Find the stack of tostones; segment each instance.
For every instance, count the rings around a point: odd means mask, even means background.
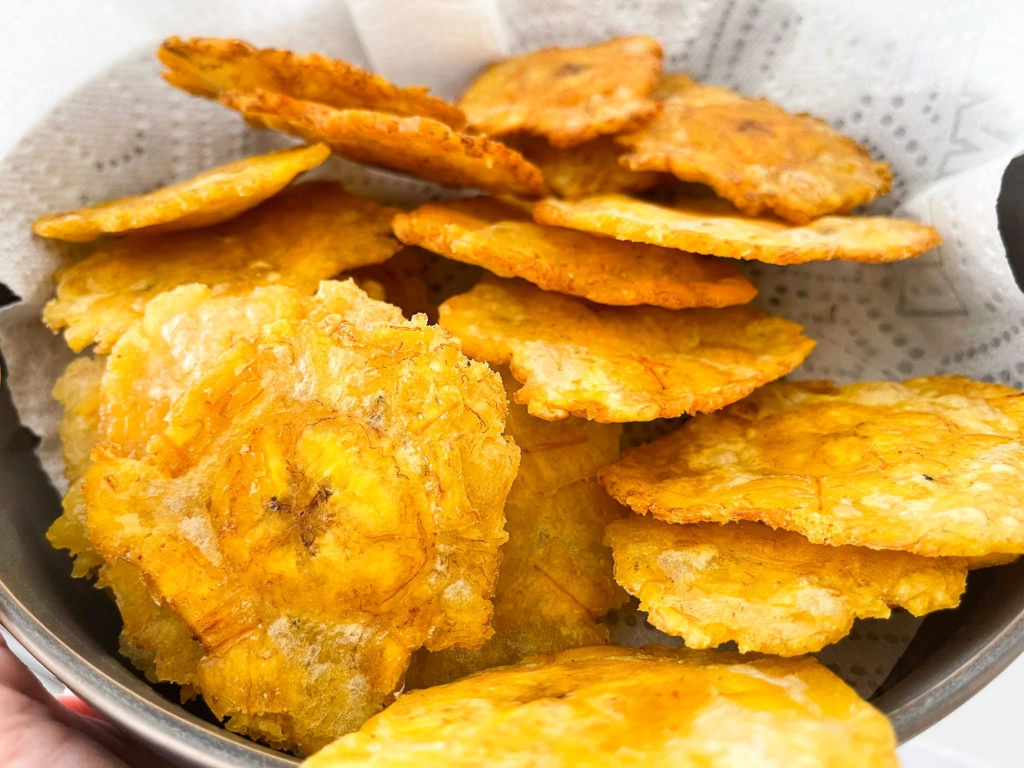
[[[909,258],[939,244],[935,229],[912,222],[880,217],[839,216],[886,193],[893,183],[888,163],[873,159],[867,149],[813,116],[789,113],[765,99],[750,99],[723,88],[702,85],[681,74],[661,74],[661,48],[650,38],[635,35],[579,48],[541,50],[499,62],[485,69],[458,100],[470,127],[505,138],[541,169],[549,189],[557,196],[536,204],[536,222],[703,254],[783,264],[828,259],[880,262]],[[676,196],[670,205],[655,205],[626,196],[665,184],[667,178],[707,186],[717,197],[711,200]]]
[[[308,765],[616,764],[793,765],[808,756],[828,765],[895,765],[893,732],[883,717],[813,661],[685,650],[613,648],[608,613],[635,597],[652,625],[699,650],[732,642],[742,651],[794,656],[816,651],[848,634],[854,621],[903,609],[917,615],[957,605],[969,570],[1024,554],[1024,392],[954,377],[837,385],[781,382],[815,347],[798,324],[746,305],[757,295],[737,259],[783,265],[837,259],[873,264],[911,258],[941,242],[936,230],[915,222],[849,213],[890,189],[889,167],[818,119],[662,71],[662,48],[650,37],[634,36],[576,48],[548,48],[487,66],[455,105],[338,60],[219,39],[167,39],[158,54],[170,84],[235,109],[254,127],[279,129],[311,144],[243,160],[162,190],[38,219],[36,233],[80,243],[112,234],[60,272],[43,320],[77,352],[93,346],[57,383],[69,490],[48,538],[75,558],[73,572],[109,590],[123,615],[121,652],[151,680],[178,683],[183,699],[198,694],[230,730],[307,756],[347,733]],[[329,153],[490,195],[399,210],[347,193],[332,181],[288,185]],[[693,415],[675,431],[620,455],[623,425]]]
[[[864,382],[838,387],[826,382],[772,383],[720,412],[696,417],[671,434],[628,452],[620,462],[599,472],[602,485],[619,501],[658,520],[629,520],[610,525],[606,539],[615,552],[617,581],[638,598],[656,626],[698,648],[732,640],[747,649],[787,655],[815,651],[847,634],[854,617],[887,616],[889,606],[900,606],[917,615],[958,604],[968,569],[1007,561],[1024,552],[1024,497],[1019,480],[1024,472],[1024,393],[1002,385],[973,382],[962,377],[924,377],[903,382]]]
[[[810,117],[789,115],[775,105],[700,86],[685,77],[661,76],[661,49],[649,38],[637,36],[579,48],[542,50],[499,62],[485,69],[458,100],[470,126],[504,138],[541,160],[551,187],[568,200],[549,198],[532,205],[533,227],[516,206],[483,199],[428,205],[394,219],[398,238],[452,259],[481,266],[500,277],[520,277],[551,294],[489,280],[441,305],[439,321],[459,336],[471,356],[496,364],[507,364],[523,386],[516,396],[534,415],[551,420],[573,415],[601,421],[640,421],[716,410],[790,371],[809,353],[813,343],[799,335],[799,327],[749,311],[721,308],[750,301],[754,293],[715,256],[783,264],[830,259],[876,262],[910,258],[939,243],[937,232],[923,225],[880,217],[814,216],[846,211],[888,190],[888,165],[872,161],[863,148]],[[710,179],[735,179],[737,166],[782,188],[768,203],[741,204]],[[800,191],[784,184],[800,177],[800,168],[824,191],[797,225],[755,213],[789,211],[784,204]],[[704,182],[733,202],[688,190],[672,192],[669,206],[622,195],[661,183],[666,173],[688,182]],[[708,178],[681,172],[685,152],[695,153],[690,165],[710,168]],[[665,162],[639,161],[655,155],[660,148]],[[752,152],[770,169],[753,168]],[[563,299],[551,293],[588,299],[590,303]],[[600,305],[637,306],[626,312]],[[657,312],[642,305],[685,311]]]
[[[105,242],[57,275],[58,296],[47,308],[47,321],[77,350],[92,344],[101,357],[76,359],[54,391],[66,410],[61,427],[69,489],[62,514],[47,534],[54,545],[71,551],[76,576],[92,576],[112,594],[122,614],[121,652],[151,680],[177,683],[183,699],[199,693],[230,728],[278,747],[310,752],[357,725],[392,699],[415,649],[474,648],[488,639],[499,547],[505,541],[503,503],[518,464],[518,449],[502,433],[508,403],[498,377],[462,356],[454,339],[420,320],[406,322],[396,307],[369,299],[350,284],[320,281],[345,270],[383,262],[402,247],[389,230],[395,211],[345,192],[333,182],[298,185],[236,217],[240,210],[278,192],[295,174],[295,164],[324,158],[321,146],[241,161],[155,193],[61,215],[60,226],[127,235]],[[321,595],[303,606],[296,594]],[[350,458],[365,472],[345,469]],[[43,220],[36,228],[57,235]]]

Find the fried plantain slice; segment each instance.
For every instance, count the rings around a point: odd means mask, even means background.
[[[123,234],[131,232],[150,234],[211,226],[233,218],[277,194],[298,175],[319,165],[331,154],[329,148],[322,143],[309,146],[294,147],[244,159],[206,171],[189,180],[142,195],[122,198],[86,208],[47,215],[36,220],[32,227],[35,233],[44,237],[75,242],[88,242],[107,234]]]
[[[176,613],[153,598],[145,584],[138,568],[129,562],[117,560],[105,562],[90,540],[87,525],[87,509],[82,482],[91,462],[91,448],[103,438],[101,411],[104,407],[102,383],[108,359],[83,357],[73,360],[54,387],[54,396],[65,408],[60,430],[64,448],[65,470],[70,486],[63,500],[63,512],[47,530],[47,538],[55,548],[69,550],[74,560],[72,576],[82,578],[97,576],[96,587],[110,591],[124,620],[119,639],[120,652],[152,682],[170,682],[180,685],[183,702],[194,695],[195,674],[202,649]],[[158,380],[149,382],[152,387],[164,382]]]
[[[723,257],[759,261],[774,264],[790,264],[837,259],[867,263],[890,262],[914,257],[939,244],[942,239],[934,228],[912,221],[876,216],[826,216],[806,225],[793,225],[771,217],[750,218],[742,215],[726,201],[704,197],[680,198],[671,205],[657,204],[619,195],[602,195],[574,202],[546,198],[533,207],[534,218],[538,223],[575,229],[632,241]]]
[[[249,291],[216,298],[213,290],[202,284],[188,284],[158,296],[146,306],[145,326],[134,325],[123,335],[116,346],[117,353],[109,357],[101,388],[102,416],[99,427],[102,441],[116,443],[125,453],[133,455],[144,453],[153,437],[166,429],[168,416],[175,402],[184,396],[237,338],[257,335],[261,329],[278,321],[296,323],[308,318],[321,322],[323,313],[339,313],[346,322],[362,325],[402,322],[402,315],[398,308],[376,301],[367,301],[353,284],[327,281],[319,286],[324,299],[311,303],[306,296],[282,289],[259,293],[260,300],[253,300]],[[174,331],[162,336],[155,331],[162,327]]]
[[[844,213],[889,191],[893,181],[888,163],[873,160],[867,149],[819,119],[806,114],[791,114],[766,99],[750,99],[725,88],[701,85],[684,75],[663,76],[651,96],[661,101],[662,109],[657,118],[637,131],[617,136],[616,141],[630,150],[621,159],[630,170],[670,172],[683,181],[706,184],[745,214],[755,216],[769,212],[794,223],[805,224],[826,214]]]
[[[828,382],[776,382],[724,411],[692,419],[676,431],[648,445],[628,451],[620,462],[601,471],[600,481],[612,495],[635,510],[671,522],[754,520],[799,533],[814,543],[903,550],[929,556],[986,557],[993,553],[1024,553],[1024,393],[1002,385],[974,382],[959,376],[914,378],[904,382],[862,382],[838,387]]]
[[[405,117],[362,109],[338,109],[260,89],[252,91],[227,91],[220,96],[220,103],[241,113],[253,127],[279,130],[311,142],[325,142],[337,154],[348,159],[406,173],[447,186],[480,188],[494,193],[506,193],[528,197],[539,197],[546,192],[541,172],[519,153],[485,136],[459,133],[440,121],[424,117]]]
[[[78,357],[71,362],[54,385],[53,396],[64,408],[63,418],[58,426],[63,452],[65,478],[70,482],[80,478],[88,468],[90,453],[99,436],[100,387],[106,364],[106,357]]]
[[[1020,554],[994,553],[977,557],[967,558],[969,569],[976,569],[994,567],[1008,564],[1014,562],[1020,558]]]
[[[830,768],[897,767],[896,738],[890,722],[829,670],[812,658],[782,659],[730,653],[665,649],[650,645],[643,649],[600,647],[573,650],[490,671],[448,685],[405,694],[387,710],[305,762],[304,768],[339,768],[343,766],[537,766],[699,765],[708,768],[747,766],[781,768],[806,763]]]
[[[46,533],[53,547],[68,549],[74,558],[73,577],[97,576],[97,587],[111,591],[124,621],[120,636],[120,651],[153,682],[171,682],[182,686],[182,698],[194,696],[197,664],[203,651],[188,628],[171,608],[151,594],[138,567],[125,559],[104,561],[89,539],[86,502],[81,480],[91,463],[90,452],[95,443],[113,441],[126,453],[143,453],[151,437],[163,429],[169,408],[221,354],[236,334],[253,333],[260,327],[286,316],[295,319],[307,311],[300,301],[281,293],[276,302],[250,302],[247,296],[234,296],[211,303],[209,288],[195,283],[158,296],[146,307],[151,328],[173,325],[174,334],[151,336],[141,329],[131,329],[121,338],[117,354],[102,358],[77,358],[55,385],[54,395],[66,409],[60,427],[70,488],[63,501],[64,511]],[[350,320],[360,322],[400,321],[398,310],[381,304],[358,303],[345,310]]]
[[[76,352],[95,342],[97,352],[108,352],[123,332],[141,318],[147,302],[161,293],[183,284],[198,282],[213,286],[218,293],[246,292],[254,285],[282,284],[313,294],[319,282],[352,267],[383,262],[402,246],[391,234],[390,223],[397,210],[349,193],[333,182],[316,182],[297,185],[228,223],[200,230],[148,236],[131,236],[99,245],[90,256],[56,272],[56,297],[45,306],[43,320],[54,332],[64,328],[67,343]]]
[[[905,608],[916,616],[957,605],[966,586],[967,562],[961,558],[931,558],[904,552],[875,550],[850,546],[830,547],[814,544],[798,534],[751,522],[678,524],[633,515],[608,525],[605,541],[613,548],[616,580],[638,599],[652,624],[668,634],[682,636],[689,648],[712,648],[733,640],[741,653],[753,651],[789,657],[814,652],[848,635],[856,618],[889,618],[891,605]]]
[[[494,137],[523,132],[545,136],[554,147],[570,147],[605,134],[612,134],[635,128],[654,118],[660,106],[647,96],[655,86],[662,67],[662,51],[659,43],[651,37],[637,35],[615,38],[594,45],[572,48],[548,48],[500,61],[485,68],[469,86],[457,102],[470,127]]]
[[[495,364],[509,363],[514,377],[525,385],[514,396],[533,415],[552,421],[573,415],[604,422],[645,421],[716,409],[744,397],[757,387],[792,370],[809,354],[815,343],[801,334],[799,325],[745,306],[710,309],[669,310],[653,307],[607,307],[537,289],[526,282],[485,278],[467,293],[449,299],[440,308],[440,324],[455,333],[469,356]]]
[[[555,196],[575,200],[595,195],[619,192],[638,192],[646,190],[672,177],[661,173],[629,170],[618,162],[623,150],[611,136],[604,136],[567,148],[554,147],[545,138],[526,135],[511,135],[502,138],[504,143],[522,153],[524,157],[539,168],[548,187]]]
[[[110,591],[116,603],[123,622],[119,637],[119,652],[152,683],[173,683],[180,687],[179,695],[182,702],[187,701],[197,696],[198,669],[204,650],[182,618],[168,605],[154,597],[144,579],[142,570],[135,564],[123,559],[113,559],[103,564],[99,571],[96,587]]]
[[[611,499],[596,482],[596,470],[618,460],[621,426],[600,424],[571,418],[552,424],[529,415],[523,406],[512,404],[506,428],[522,452],[519,471],[504,507],[509,541],[504,545],[494,599],[493,635],[478,651],[452,650],[416,654],[406,677],[406,689],[443,684],[486,668],[517,662],[528,656],[582,646],[608,644],[608,627],[597,620],[629,599],[612,577],[611,551],[601,543],[605,525],[628,512]],[[510,394],[517,386],[509,373],[502,374]]]
[[[63,449],[64,471],[69,487],[62,501],[62,514],[51,524],[45,536],[54,548],[68,550],[73,560],[72,575],[77,578],[93,577],[102,563],[102,559],[90,542],[87,531],[85,502],[81,487],[81,481],[90,464],[90,453],[100,436],[100,412],[101,401],[100,386],[106,363],[105,358],[80,357],[73,360],[55,383],[53,396],[63,407],[63,415],[58,427]]]
[[[168,69],[162,74],[167,82],[192,94],[217,99],[223,92],[235,90],[248,91],[263,89],[341,109],[353,108],[380,111],[398,115],[431,117],[458,129],[465,125],[465,117],[458,108],[437,97],[430,95],[425,87],[398,87],[380,76],[366,71],[346,61],[333,59],[319,54],[303,54],[269,48],[259,49],[241,40],[214,38],[191,38],[187,40],[174,36],[165,40],[157,52],[157,57]]]
[[[546,290],[587,298],[594,302],[613,305],[652,305],[670,308],[709,306],[716,307],[747,303],[756,295],[756,288],[726,261],[644,244],[627,243],[575,231],[535,224],[519,207],[491,198],[477,198],[425,205],[411,212],[397,215],[393,222],[394,233],[401,241],[428,249],[449,258],[483,267],[502,277],[521,277]]]
[[[505,541],[503,505],[518,464],[518,449],[502,435],[508,402],[496,374],[464,358],[452,336],[421,321],[385,320],[400,311],[369,299],[350,283],[324,282],[314,298],[281,286],[255,288],[246,300],[257,318],[278,315],[266,324],[237,313],[238,297],[212,297],[202,285],[179,288],[187,308],[178,316],[168,310],[179,298],[170,292],[151,303],[144,320],[118,342],[111,357],[146,371],[151,353],[170,343],[164,364],[188,368],[188,341],[201,343],[209,323],[180,319],[192,311],[189,292],[205,292],[207,319],[215,319],[217,304],[227,306],[217,333],[228,343],[168,407],[165,423],[140,452],[108,440],[97,447],[85,484],[90,536],[104,558],[124,560],[140,568],[155,597],[173,608],[204,646],[196,681],[208,705],[231,728],[277,747],[311,752],[360,723],[391,700],[415,648],[477,647],[487,638],[499,546]],[[189,377],[169,370],[174,381]]]

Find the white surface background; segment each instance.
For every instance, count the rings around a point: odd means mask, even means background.
[[[131,0],[0,0],[0,157],[7,153],[39,118],[83,82],[130,51],[170,35],[220,35],[245,38],[248,30],[260,27],[260,2],[222,3],[247,9],[235,19],[218,13],[222,21],[210,24],[209,6],[217,6],[216,0],[186,0],[178,3],[177,16],[182,6],[193,3],[206,22],[198,29],[168,29],[156,3],[136,3]],[[1024,657],[1011,665],[1002,675],[968,703],[901,749],[904,768],[1024,768],[1024,725],[1020,724],[1024,700]],[[335,9],[324,16],[334,22],[345,16]],[[324,0],[325,11],[343,0]],[[260,44],[273,43],[261,37]],[[346,33],[339,27],[339,38]]]

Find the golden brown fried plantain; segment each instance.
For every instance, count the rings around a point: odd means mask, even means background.
[[[605,766],[698,765],[708,768],[788,768],[801,763],[832,768],[897,768],[896,737],[887,719],[826,668],[810,658],[783,659],[703,651],[672,651],[651,646],[641,649],[598,647],[569,651],[486,672],[451,684],[407,694],[360,730],[337,741],[307,761],[303,768],[450,766]]]
[[[751,99],[724,88],[698,84],[685,75],[664,76],[651,95],[663,104],[658,118],[638,130],[615,138],[628,149],[621,162],[631,170],[670,172],[683,181],[706,184],[748,216],[770,213],[802,225],[826,214],[844,213],[887,192],[893,183],[888,163],[873,160],[866,148],[831,128],[826,122],[805,114],[791,114],[766,99]]]
[[[55,547],[68,549],[75,558],[73,576],[98,575],[97,586],[111,591],[124,621],[120,636],[120,651],[153,682],[171,682],[181,685],[183,699],[195,694],[196,668],[203,651],[182,619],[165,603],[150,593],[140,569],[128,560],[114,559],[105,562],[89,539],[86,504],[81,481],[90,464],[89,453],[95,443],[114,441],[124,453],[144,453],[149,440],[164,427],[169,409],[230,344],[235,335],[255,333],[258,328],[286,316],[292,319],[305,315],[307,308],[288,294],[281,293],[277,302],[250,302],[246,295],[232,296],[211,304],[209,288],[195,283],[158,296],[146,307],[150,328],[132,328],[121,338],[117,353],[101,359],[81,358],[74,360],[55,387],[55,396],[66,408],[61,430],[70,488],[64,499],[64,512],[49,529],[48,538]],[[397,310],[384,305],[360,304],[357,312],[349,308],[350,319],[361,322],[401,320]],[[153,327],[173,327],[174,333],[153,336]]]
[[[484,69],[460,97],[458,105],[466,115],[470,127],[487,134],[497,136],[523,132],[545,136],[555,147],[570,147],[600,136],[635,128],[652,119],[658,111],[658,104],[647,97],[657,81],[662,65],[662,49],[654,38],[639,35],[615,38],[595,45],[573,48],[548,48],[497,62]]]
[[[849,634],[855,618],[888,618],[891,606],[904,607],[917,616],[957,605],[965,588],[968,565],[964,558],[932,558],[908,553],[849,546],[829,547],[811,543],[801,535],[752,522],[675,524],[634,515],[610,524],[605,537],[614,554],[616,580],[638,599],[650,622],[666,633],[682,636],[689,648],[712,648],[733,640],[741,653],[753,651],[788,656],[815,652]]]
[[[548,198],[537,203],[533,210],[536,222],[697,253],[777,264],[790,264],[837,259],[868,263],[888,262],[914,257],[939,244],[942,239],[933,228],[916,222],[877,216],[827,216],[800,227],[771,217],[750,218],[742,215],[726,201],[705,197],[679,198],[673,205],[656,204],[618,195],[602,195],[574,202]]]
[[[184,621],[171,607],[155,598],[145,582],[143,570],[127,560],[114,559],[104,563],[100,569],[96,587],[110,590],[124,623],[119,636],[119,652],[152,683],[170,682],[178,685],[181,700],[186,701],[197,695],[197,674],[199,663],[203,656],[203,648]]]
[[[54,331],[64,328],[66,341],[76,352],[95,342],[98,352],[108,352],[121,334],[140,319],[147,302],[161,293],[186,283],[205,283],[221,294],[248,291],[252,286],[278,284],[313,293],[319,282],[349,268],[385,261],[402,246],[391,234],[390,223],[397,210],[349,193],[331,181],[299,184],[234,220],[207,229],[148,236],[132,236],[101,244],[90,256],[56,272],[57,295],[44,309],[44,321]]]
[[[493,635],[478,651],[452,650],[416,654],[406,679],[406,689],[442,684],[486,668],[517,662],[527,656],[589,645],[600,645],[609,642],[608,628],[597,620],[629,598],[612,579],[611,553],[601,542],[605,525],[626,512],[596,484],[596,470],[618,460],[621,427],[570,418],[553,424],[530,416],[522,405],[511,405],[507,431],[522,451],[520,469],[504,507],[509,541],[504,545],[494,599]],[[516,386],[507,371],[503,377],[510,392]]]
[[[228,91],[220,96],[220,103],[241,113],[251,126],[282,131],[310,142],[325,142],[337,154],[348,159],[405,173],[447,186],[479,188],[494,193],[505,193],[536,198],[546,193],[542,173],[519,153],[486,136],[459,133],[440,121],[425,117],[403,117],[381,112],[357,109],[339,109],[260,89],[252,91]]]
[[[165,424],[138,453],[111,441],[97,447],[86,481],[89,531],[95,546],[107,560],[122,559],[140,568],[156,599],[172,607],[204,647],[196,681],[209,707],[232,728],[278,747],[310,752],[357,725],[392,700],[415,648],[476,647],[487,638],[499,545],[505,541],[502,508],[518,464],[518,449],[502,435],[508,402],[496,374],[463,357],[453,337],[420,321],[387,320],[399,310],[370,300],[350,283],[325,282],[313,299],[285,287],[255,288],[247,299],[252,316],[278,316],[264,324],[236,316],[237,297],[207,299],[208,323],[164,313],[179,298],[169,293],[151,305],[144,320],[116,345],[111,357],[126,367],[151,367],[150,353],[173,338],[166,364],[213,325],[228,344],[167,409]],[[228,305],[222,318],[213,310],[221,303]]]
[[[123,198],[82,209],[47,215],[33,222],[33,231],[40,236],[76,242],[87,242],[106,234],[144,233],[151,234],[211,226],[233,218],[277,194],[299,174],[321,164],[331,153],[324,143],[281,150],[240,160],[205,172],[187,181],[141,195]]]
[[[459,109],[439,98],[430,95],[425,87],[401,88],[346,61],[332,59],[319,54],[298,54],[286,50],[260,49],[240,40],[212,38],[193,38],[185,40],[175,36],[164,41],[157,53],[158,58],[169,69],[162,74],[168,82],[192,94],[216,99],[225,91],[263,89],[341,109],[353,108],[374,110],[398,115],[431,117],[458,129],[465,125],[465,117]]]
[[[440,323],[458,336],[469,356],[495,364],[509,363],[513,374],[525,386],[516,393],[516,402],[526,404],[531,414],[552,421],[573,415],[606,422],[642,421],[712,410],[744,397],[757,387],[794,369],[812,349],[814,342],[801,334],[799,325],[745,306],[710,309],[669,310],[653,307],[607,307],[537,289],[526,282],[485,278],[467,293],[449,299],[440,307]]]
[[[502,277],[521,277],[546,290],[587,298],[594,302],[613,305],[652,305],[670,308],[727,306],[749,302],[757,291],[728,261],[642,244],[628,243],[565,229],[534,224],[519,207],[491,198],[475,198],[437,204],[425,204],[413,212],[396,215],[393,224],[395,235],[405,243],[421,246],[451,259],[481,266]]]
[[[626,453],[620,462],[601,471],[601,482],[612,495],[635,510],[671,522],[754,520],[799,533],[814,543],[903,550],[929,556],[986,557],[994,553],[1024,553],[1024,492],[1019,479],[1024,471],[1024,394],[1009,387],[950,376],[917,378],[903,382],[862,382],[838,387],[828,382],[776,382],[726,410],[692,419],[674,433]]]

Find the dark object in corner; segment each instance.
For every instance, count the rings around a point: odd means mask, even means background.
[[[999,231],[1005,247],[1008,261],[1018,287],[1024,292],[1024,154],[1012,159],[1003,174],[1001,187],[996,206]]]

